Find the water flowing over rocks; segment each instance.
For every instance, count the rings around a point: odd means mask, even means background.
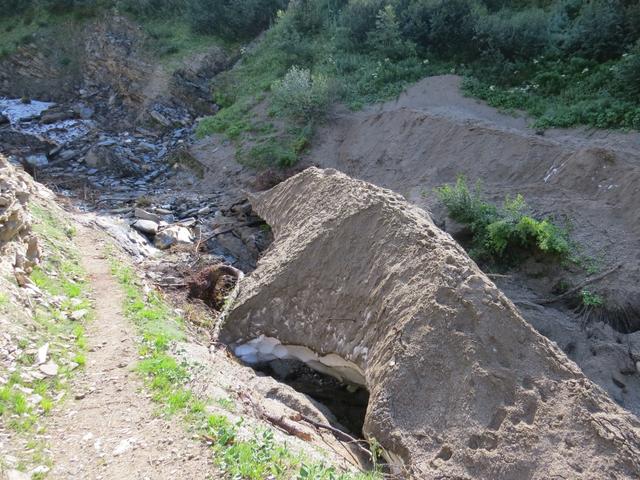
[[[312,168],[251,199],[255,210],[272,228],[276,239],[253,273],[240,284],[240,294],[219,335],[242,356],[270,354],[290,359],[289,346],[306,346],[307,364],[329,357],[354,364],[362,373],[370,396],[363,432],[367,437],[379,440],[397,470],[412,478],[495,478],[519,480],[525,478],[637,478],[640,474],[640,422],[617,405],[553,344],[524,321],[515,307],[476,266],[450,236],[437,228],[427,214],[393,193],[334,171]]]

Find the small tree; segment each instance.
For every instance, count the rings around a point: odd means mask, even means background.
[[[391,5],[387,5],[379,11],[376,17],[375,29],[368,34],[368,42],[373,49],[386,58],[397,59],[410,55],[413,51],[412,45],[403,40],[398,20],[395,11]]]
[[[312,75],[308,69],[303,69],[296,66],[292,66],[282,80],[276,81],[272,86],[272,105],[277,113],[298,121],[313,121],[321,117],[325,114],[329,104],[329,87],[326,77],[319,75]]]

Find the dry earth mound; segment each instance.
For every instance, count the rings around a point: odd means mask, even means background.
[[[276,240],[255,271],[242,283],[238,300],[221,331],[221,339],[232,344],[237,354],[250,363],[280,358],[296,358],[351,382],[364,384],[371,394],[363,433],[380,441],[394,463],[402,462],[412,478],[500,479],[597,478],[638,478],[640,474],[640,422],[612,402],[601,389],[588,380],[562,352],[525,322],[512,304],[476,266],[450,236],[439,230],[425,213],[391,192],[333,171],[311,168],[253,199],[255,210],[272,226]]]

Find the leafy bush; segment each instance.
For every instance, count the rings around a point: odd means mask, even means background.
[[[617,87],[625,98],[629,100],[636,100],[640,99],[640,41],[638,41],[633,49],[628,53],[624,55],[622,60],[618,66],[616,73]]]
[[[146,18],[157,18],[169,15],[175,18],[184,14],[186,10],[186,6],[189,0],[119,0],[117,4],[121,9],[139,17]]]
[[[369,33],[375,28],[376,22],[376,18],[381,10],[384,6],[383,0],[351,0],[343,9],[339,19],[340,29],[340,33],[345,47],[353,51],[360,51],[366,48]]]
[[[405,36],[421,47],[428,49],[441,55],[448,54],[459,56],[476,50],[473,41],[475,26],[477,20],[478,4],[473,0],[412,0],[401,13],[401,27]]]
[[[329,104],[329,87],[326,77],[319,75],[312,75],[309,70],[293,66],[286,74],[283,79],[275,82],[272,87],[272,106],[276,112],[290,118],[300,121],[313,121],[321,117],[325,114]]]
[[[198,33],[219,35],[224,37],[233,39],[248,38],[256,35],[269,25],[279,8],[286,8],[286,0],[189,0],[187,12],[189,21],[194,31]]]
[[[481,259],[493,261],[511,261],[523,258],[527,254],[537,253],[564,258],[569,252],[569,244],[566,232],[546,219],[538,220],[527,214],[528,208],[521,195],[505,199],[503,206],[499,208],[484,201],[478,185],[473,191],[469,189],[464,178],[460,177],[454,185],[446,185],[437,189],[438,196],[444,204],[450,217],[456,221],[468,226],[473,236],[471,254]]]
[[[22,14],[31,8],[33,4],[33,0],[0,0],[0,18],[5,17],[13,16]]]
[[[367,39],[371,49],[384,57],[392,59],[399,59],[405,56],[411,56],[413,52],[413,46],[402,38],[400,27],[396,14],[392,6],[388,5],[379,11],[376,17],[375,28],[368,33]]]
[[[487,51],[494,50],[500,52],[506,59],[527,58],[532,58],[544,52],[549,44],[548,15],[544,10],[535,8],[518,11],[503,9],[496,13],[480,17],[476,26],[477,36],[483,49]]]
[[[589,308],[594,308],[603,307],[605,303],[604,299],[601,295],[597,294],[585,289],[580,292],[580,299],[583,306]]]
[[[624,51],[626,34],[625,29],[625,12],[622,3],[617,0],[592,0],[584,3],[577,18],[568,34],[566,49],[571,53],[577,53],[586,57],[604,60],[618,56]]]

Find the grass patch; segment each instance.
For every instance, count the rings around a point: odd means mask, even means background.
[[[48,359],[55,362],[59,368],[57,376],[40,380],[25,380],[21,372],[24,367],[32,367],[35,361],[35,355],[23,354],[18,360],[18,368],[10,375],[8,384],[0,390],[0,421],[9,428],[28,437],[39,427],[40,417],[49,414],[55,405],[54,398],[66,389],[68,380],[76,366],[83,366],[84,353],[86,346],[83,327],[79,322],[71,320],[71,313],[84,308],[87,312],[83,321],[92,319],[92,307],[88,296],[89,288],[70,237],[73,230],[65,220],[53,210],[32,202],[29,207],[34,219],[33,229],[42,243],[45,254],[43,262],[32,272],[30,278],[45,295],[44,301],[34,305],[35,334],[37,346],[49,343]],[[28,348],[32,340],[21,339],[17,342],[22,349]],[[70,362],[72,357],[77,365]],[[33,392],[26,394],[27,388]],[[9,298],[4,293],[2,298]]]
[[[161,59],[162,63],[171,69],[178,67],[185,57],[200,52],[206,52],[216,45],[228,51],[232,51],[238,48],[233,42],[226,41],[218,37],[196,33],[190,28],[187,21],[183,18],[143,18],[139,19],[148,38],[147,48]]]
[[[472,235],[470,255],[478,259],[496,263],[511,264],[521,261],[533,254],[541,254],[551,258],[564,259],[570,255],[570,245],[567,231],[547,219],[538,220],[532,216],[522,196],[518,195],[514,198],[507,197],[500,208],[483,200],[479,184],[473,190],[469,188],[464,177],[459,177],[455,185],[446,185],[436,189],[438,196],[447,209],[448,215],[454,220],[468,227]]]
[[[163,413],[167,415],[181,415],[190,426],[210,441],[216,464],[225,472],[225,478],[237,480],[262,480],[266,478],[281,480],[293,478],[315,480],[379,480],[383,477],[378,472],[357,474],[340,472],[333,467],[317,462],[309,462],[301,454],[291,451],[287,444],[275,441],[273,430],[260,429],[242,436],[238,433],[243,420],[232,423],[225,415],[207,415],[207,406],[215,402],[205,398],[199,398],[189,387],[190,374],[188,366],[177,361],[170,351],[171,343],[184,339],[182,319],[178,318],[159,292],[145,293],[143,287],[131,267],[125,266],[112,255],[111,269],[125,292],[125,313],[138,327],[143,339],[139,347],[141,359],[137,367],[153,394],[153,398],[161,407]],[[229,410],[235,407],[230,399],[217,400],[218,404]]]
[[[599,308],[605,306],[605,299],[600,295],[589,290],[584,289],[580,293],[580,299],[582,307],[591,308]]]

